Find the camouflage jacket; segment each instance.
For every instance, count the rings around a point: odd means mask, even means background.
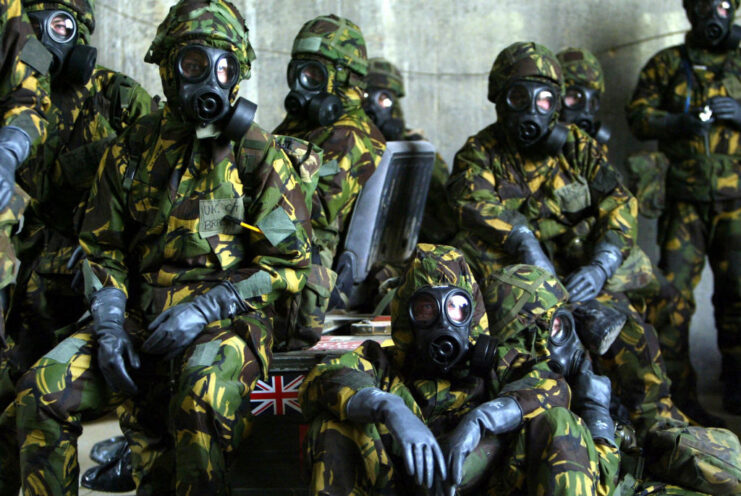
[[[20,244],[27,246],[37,237],[45,238],[43,253],[34,252],[34,258],[42,257],[40,270],[50,273],[67,273],[66,264],[73,250],[78,246],[77,233],[79,226],[72,222],[78,207],[86,198],[91,187],[106,146],[127,127],[140,117],[156,110],[151,97],[140,85],[123,74],[98,66],[90,80],[83,88],[53,87],[47,139],[35,156],[29,158],[17,172],[17,181],[35,199],[26,213],[26,228],[20,236]],[[21,249],[17,255],[25,260]]]
[[[637,202],[622,184],[619,174],[608,162],[603,147],[576,126],[572,125],[562,153],[556,156],[537,155],[525,156],[510,144],[500,124],[494,123],[470,138],[456,155],[452,174],[447,184],[449,200],[458,218],[459,228],[456,240],[478,266],[477,277],[485,276],[495,269],[522,262],[506,252],[504,246],[513,227],[519,225],[527,225],[544,245],[559,272],[565,274],[590,260],[592,246],[603,240],[618,247],[626,260],[634,246],[637,233]]]
[[[650,59],[641,71],[636,89],[626,111],[631,130],[640,139],[657,139],[655,123],[669,113],[697,112],[703,108],[711,97],[728,96],[741,100],[741,49],[719,54],[685,44],[663,49]],[[669,197],[707,201],[721,200],[741,197],[741,143],[741,132],[730,124],[718,121],[711,125],[708,140],[711,150],[706,150],[704,136],[681,137],[669,139],[659,139],[659,149],[669,158],[671,165],[667,172],[667,193]]]
[[[83,265],[87,293],[101,285],[118,287],[129,295],[128,311],[137,310],[147,319],[226,280],[235,284],[250,309],[260,309],[272,303],[283,293],[296,293],[302,289],[310,263],[310,217],[300,177],[278,139],[254,124],[238,143],[195,139],[193,126],[179,120],[166,105],[165,109],[141,118],[116,139],[106,151],[89,197],[80,235],[80,242],[88,257],[88,265]],[[227,214],[260,229],[258,233],[229,221]]]
[[[375,170],[379,163],[385,149],[385,141],[382,135],[362,109],[360,91],[356,87],[338,91],[345,111],[338,121],[327,127],[314,127],[306,121],[296,119],[289,114],[275,130],[275,133],[301,138],[323,149],[323,164],[319,172],[319,181],[312,211],[312,219],[314,251],[320,255],[323,267],[332,267],[340,239],[359,192]]]

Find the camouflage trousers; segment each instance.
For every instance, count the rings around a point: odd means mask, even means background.
[[[134,397],[126,397],[111,391],[97,367],[95,339],[91,328],[85,328],[64,341],[44,356],[19,380],[16,407],[22,484],[25,495],[76,495],[79,477],[77,458],[77,439],[82,431],[81,422],[102,415],[122,405],[122,424],[131,444],[135,478],[139,494],[149,495],[172,494],[229,494],[227,472],[231,457],[250,429],[249,395],[261,371],[260,363],[247,341],[229,327],[230,321],[210,323],[182,356],[167,363],[154,356],[142,356],[142,367],[133,377],[141,390]],[[240,322],[248,326],[258,326],[261,333],[271,325],[268,318],[256,314],[240,317]],[[135,331],[142,326],[127,318],[126,329],[135,336],[135,344],[141,343]]]
[[[689,360],[689,329],[693,310],[686,298],[664,275],[660,268],[654,264],[653,268],[654,277],[646,287],[626,293],[632,304],[642,315],[644,320],[654,326],[658,335],[662,356],[668,376],[671,380],[671,395],[674,402],[680,406],[697,399],[696,390],[696,374]]]
[[[718,344],[723,360],[724,370],[737,371],[729,380],[734,381],[741,377],[741,199],[710,203],[688,202],[671,200],[659,221],[661,257],[659,265],[670,282],[680,291],[686,302],[690,316],[694,313],[695,303],[693,292],[700,278],[707,254],[713,274],[714,292],[712,297],[716,327],[718,332]],[[689,365],[689,346],[676,346],[676,360]],[[689,321],[685,321],[680,333],[684,336],[689,334]],[[665,329],[659,328],[660,334]]]
[[[485,487],[475,489],[473,494],[506,495],[510,494],[569,495],[611,495],[617,481],[619,462],[617,450],[594,442],[581,420],[565,408],[553,408],[531,420],[517,432],[505,435],[503,462],[490,465],[493,472],[483,477]],[[399,451],[390,434],[383,424],[358,424],[343,422],[328,416],[319,416],[311,423],[307,437],[307,454],[311,469],[311,494],[339,496],[425,494],[406,473]]]

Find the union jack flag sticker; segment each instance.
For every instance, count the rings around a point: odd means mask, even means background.
[[[293,376],[285,376],[277,375],[275,376],[270,376],[268,382],[258,380],[255,388],[251,394],[250,400],[253,407],[252,414],[256,416],[270,411],[273,415],[285,415],[295,412],[300,414],[301,410],[298,400],[298,390],[305,377],[304,375]]]

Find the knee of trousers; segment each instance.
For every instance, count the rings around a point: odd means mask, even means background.
[[[70,415],[71,404],[61,398],[52,398],[56,393],[60,393],[69,386],[63,379],[65,375],[60,375],[58,383],[47,383],[45,378],[47,374],[42,377],[42,372],[38,366],[34,366],[25,373],[18,382],[16,387],[17,395],[16,399],[18,423],[20,425],[37,420],[41,416],[64,422]],[[57,366],[52,365],[52,369],[58,367],[61,374],[67,369],[62,363]],[[45,368],[44,372],[54,372]]]

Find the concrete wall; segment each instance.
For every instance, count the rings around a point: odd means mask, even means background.
[[[235,0],[246,19],[258,58],[254,66],[252,79],[242,86],[242,95],[260,104],[256,120],[269,130],[279,123],[284,114],[282,103],[286,92],[285,72],[294,35],[306,20],[320,14],[335,13],[353,20],[364,32],[370,56],[384,56],[400,66],[406,81],[407,95],[403,103],[409,126],[422,128],[449,162],[468,136],[495,120],[494,106],[486,100],[487,74],[497,53],[515,40],[532,40],[545,44],[555,50],[568,46],[587,47],[598,56],[606,72],[607,90],[601,117],[612,129],[611,153],[614,163],[620,164],[628,153],[643,146],[629,135],[623,112],[641,67],[652,54],[664,47],[681,42],[688,25],[680,0],[621,0],[617,2],[602,0],[580,0],[569,2],[553,0],[378,0],[273,0],[269,1]],[[153,93],[161,93],[157,69],[142,61],[157,26],[174,2],[162,0],[96,0],[98,27],[92,41],[100,49],[100,63],[131,75]],[[717,374],[712,321],[708,304],[710,289],[707,274],[697,293],[702,313],[694,320],[696,358],[711,370],[710,375]],[[655,257],[655,224],[642,221],[641,244]]]

